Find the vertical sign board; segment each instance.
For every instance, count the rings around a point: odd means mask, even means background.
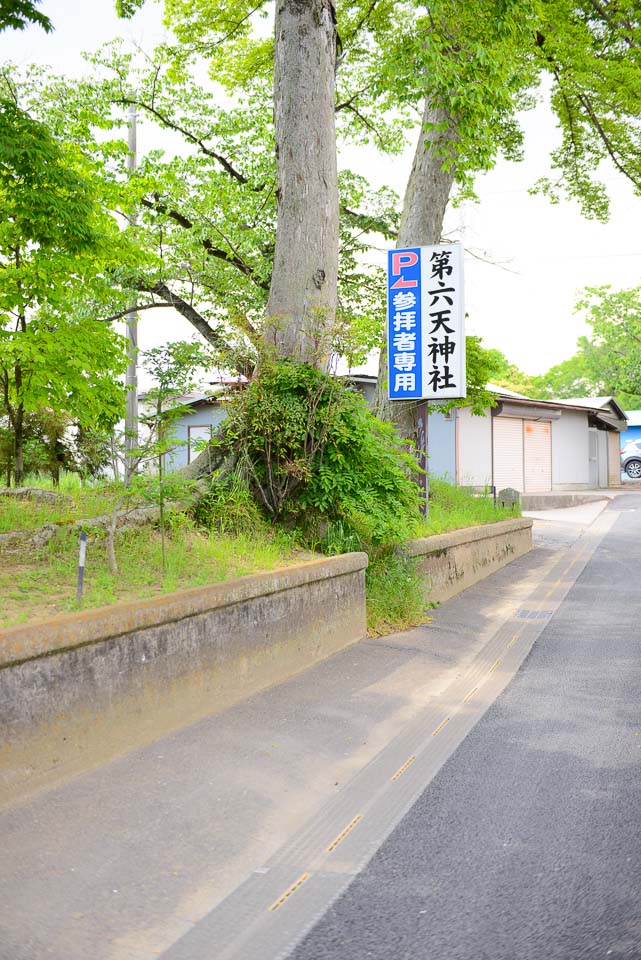
[[[388,379],[390,400],[444,400],[466,397],[462,251],[460,243],[394,250],[388,253]]]
[[[466,397],[465,337],[463,299],[463,257],[461,244],[442,244],[431,246],[391,250],[388,254],[388,396],[391,401],[419,401],[419,447],[422,451],[420,466],[426,471],[427,420],[426,400],[439,401]]]

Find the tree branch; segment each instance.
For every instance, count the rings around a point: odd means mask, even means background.
[[[354,107],[351,103],[345,102],[341,107],[348,110],[358,117],[365,127],[370,130],[378,141],[383,150],[385,147],[385,141],[374,125],[362,115],[358,109]]]
[[[618,29],[618,26],[608,12],[604,5],[596,0],[590,0],[592,6],[605,23],[606,23],[614,29]],[[624,32],[621,32],[621,38],[631,50],[639,49],[633,41],[631,37]],[[625,28],[631,33],[633,32],[633,26],[629,21],[622,19],[621,22]]]
[[[228,40],[231,39],[241,26],[245,22],[250,19],[252,15],[265,6],[266,0],[259,0],[259,2],[244,16],[237,22],[233,26],[230,31],[219,40],[212,44],[207,44],[203,49],[211,49],[220,46]]]
[[[205,340],[217,349],[222,350],[227,346],[226,340],[221,336],[193,306],[169,288],[162,280],[151,287],[140,286],[140,289],[144,289],[162,298],[168,305],[173,307],[198,330]]]
[[[236,254],[232,254],[216,245],[208,237],[200,240],[201,245],[208,255],[235,267],[260,288],[269,292],[269,282],[257,277],[254,270]],[[143,198],[139,201],[145,207],[163,214],[185,229],[190,230],[194,228],[195,224],[192,220],[177,210],[168,208],[158,197],[153,201]]]
[[[596,115],[589,99],[586,95],[579,93],[577,97],[584,107],[609,156],[617,169],[641,192],[641,182],[633,174],[625,168],[619,159],[613,146],[599,119]]]
[[[379,0],[372,0],[368,8],[354,28],[348,35],[347,40],[350,41],[355,38],[366,23],[373,12]]]
[[[188,302],[170,289],[165,283],[161,281],[148,288],[141,286],[140,289],[145,289],[165,300],[167,306],[171,306],[194,326],[207,342],[219,350],[224,350],[228,345],[226,340],[217,330],[210,326],[207,320]],[[259,344],[261,340],[260,336],[247,317],[239,315],[233,318],[241,329],[254,345]]]
[[[248,184],[248,179],[239,171],[223,156],[205,145],[202,139],[193,134],[180,124],[171,120],[156,109],[154,105],[140,101],[136,98],[122,97],[115,101],[120,104],[137,106],[156,117],[161,124],[181,134],[188,141],[198,146],[204,154],[216,160],[230,176],[238,182],[244,185]]]
[[[335,113],[339,112],[344,109],[348,109],[357,99],[371,87],[371,84],[368,85],[355,92],[349,99],[340,103],[335,106]]]
[[[172,305],[168,303],[159,303],[155,302],[148,304],[131,306],[126,309],[108,317],[99,318],[99,322],[107,323],[116,321],[125,317],[131,314],[140,312],[151,309],[160,309],[168,307]]]
[[[384,237],[394,239],[398,237],[398,232],[386,223],[382,218],[360,213],[352,210],[341,204],[340,209],[342,213],[353,220],[356,225],[362,228],[362,232],[370,232],[374,227],[374,232],[379,233]]]

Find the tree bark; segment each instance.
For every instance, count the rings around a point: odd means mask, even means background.
[[[443,168],[444,152],[457,138],[457,122],[442,109],[435,109],[427,98],[423,114],[421,132],[418,140],[412,168],[405,192],[397,245],[400,248],[435,244],[440,242],[445,212],[454,181],[455,171],[453,167]],[[387,348],[386,343],[380,354],[378,378],[373,410],[378,417],[395,423],[402,437],[416,443],[417,427],[417,401],[391,403],[388,399]],[[435,129],[432,124],[445,125],[443,130]]]
[[[339,216],[334,112],[335,106],[336,31],[333,0],[277,0],[275,31],[274,113],[278,178],[278,206],[276,240],[265,336],[277,355],[320,366],[327,362],[330,337],[336,314],[339,233]]]
[[[14,443],[14,482],[16,486],[20,486],[22,482],[24,474],[24,405],[20,402],[14,409],[13,415]]]

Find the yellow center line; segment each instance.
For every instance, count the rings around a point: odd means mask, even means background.
[[[362,819],[362,815],[358,814],[347,826],[332,842],[327,848],[326,852],[330,853],[334,851],[337,847]]]
[[[508,644],[506,649],[510,648],[516,643],[520,636],[516,635],[514,635]]]
[[[489,673],[491,673],[495,671],[502,661],[502,658],[498,658],[489,669]]]
[[[410,756],[395,774],[391,777],[391,781],[395,781],[399,779],[408,768],[416,759],[416,755]]]
[[[467,703],[473,696],[477,691],[478,690],[478,686],[476,686],[466,694],[466,695],[463,699],[463,703]]]
[[[279,909],[311,876],[311,873],[306,872],[293,884],[268,908],[271,913]]]
[[[450,717],[446,718],[445,718],[433,732],[432,735],[433,737],[437,735],[446,725],[449,721]]]

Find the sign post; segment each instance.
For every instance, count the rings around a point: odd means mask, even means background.
[[[388,254],[388,393],[390,401],[418,401],[418,445],[419,465],[424,471],[421,483],[425,496],[425,516],[428,510],[427,499],[427,402],[462,398],[466,396],[465,339],[463,299],[463,255],[461,244],[441,244],[439,245],[390,250]]]
[[[429,481],[427,448],[428,444],[428,402],[425,400],[419,402],[417,406],[417,457],[420,474],[419,475],[418,482],[423,494],[423,499],[422,512],[427,519],[428,515]]]

